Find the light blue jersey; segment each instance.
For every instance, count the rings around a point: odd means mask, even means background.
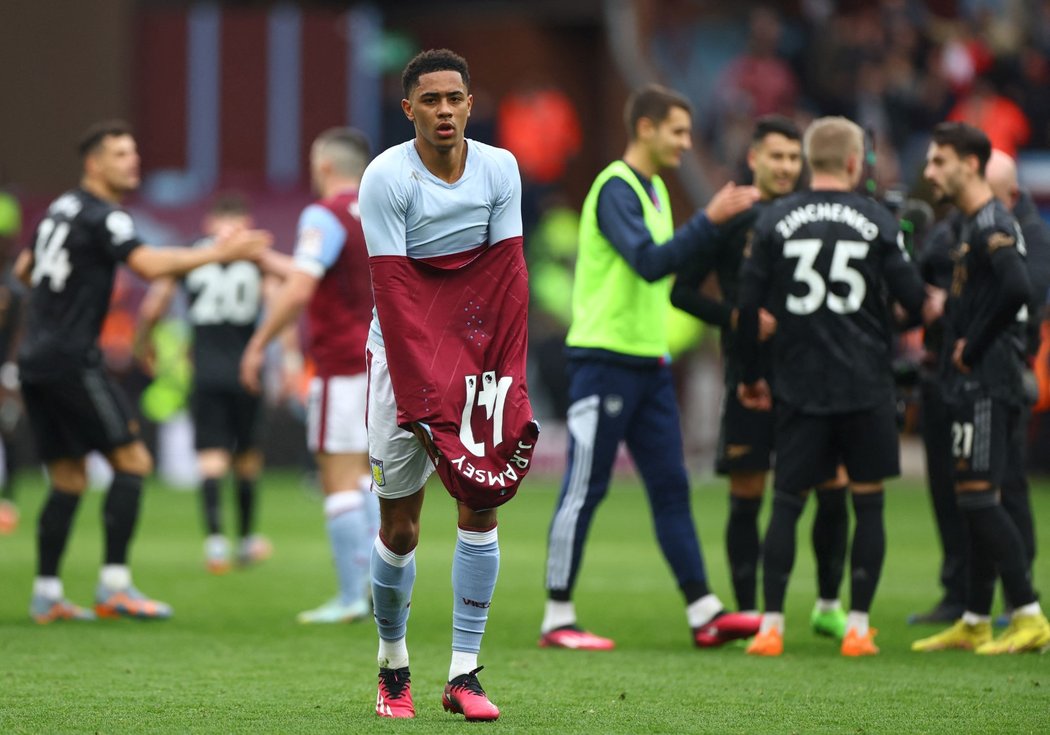
[[[301,214],[298,225],[298,237],[294,255],[294,261],[297,268],[319,279],[337,260],[346,241],[346,230],[332,211],[318,204],[311,204],[305,208]]]
[[[516,161],[508,151],[468,139],[464,173],[456,182],[450,184],[436,177],[426,169],[411,140],[386,150],[371,162],[363,175],[359,196],[362,223],[369,256],[400,256],[421,260],[452,255],[522,236],[521,203],[521,183]],[[374,310],[369,338],[383,344],[378,318]]]

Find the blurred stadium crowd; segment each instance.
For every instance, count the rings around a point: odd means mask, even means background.
[[[1050,3],[1001,0],[840,2],[805,0],[787,11],[768,4],[752,6],[743,24],[738,17],[713,18],[703,3],[673,3],[671,12],[653,7],[650,50],[672,86],[686,91],[701,109],[700,120],[712,165],[738,164],[755,116],[775,112],[803,118],[832,114],[848,116],[870,131],[876,139],[879,181],[915,187],[931,126],[945,119],[966,121],[984,129],[995,147],[1013,156],[1024,151],[1050,147],[1050,106],[1044,93],[1050,78]]]

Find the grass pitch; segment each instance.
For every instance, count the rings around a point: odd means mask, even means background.
[[[204,573],[197,496],[150,485],[133,555],[136,582],[144,591],[174,604],[175,618],[167,622],[104,621],[36,626],[26,615],[34,563],[33,530],[44,490],[42,482],[23,477],[19,500],[24,519],[15,536],[0,537],[0,733],[82,733],[184,732],[203,733],[454,732],[466,727],[512,733],[1038,733],[1050,732],[1050,656],[1027,655],[981,658],[968,653],[912,654],[909,643],[938,629],[907,627],[904,617],[935,602],[938,556],[928,498],[917,483],[891,482],[887,497],[888,558],[872,616],[882,653],[873,659],[844,659],[833,642],[812,636],[807,625],[815,587],[808,537],[812,506],[800,524],[799,554],[789,591],[785,656],[771,660],[746,657],[741,644],[714,650],[692,649],[679,595],[656,546],[643,493],[629,480],[617,483],[598,512],[578,585],[577,604],[582,624],[618,640],[615,652],[597,653],[537,649],[536,642],[542,612],[546,531],[558,482],[531,477],[516,499],[501,511],[502,570],[481,657],[483,683],[504,714],[496,724],[469,724],[442,711],[438,700],[447,674],[450,634],[450,561],[454,540],[455,508],[439,484],[428,487],[409,635],[416,720],[382,722],[374,716],[376,636],[372,624],[311,628],[294,623],[295,612],[325,601],[335,590],[319,500],[292,475],[273,472],[264,477],[260,527],[275,542],[275,558],[259,567],[216,578]],[[90,493],[82,504],[62,572],[68,597],[81,604],[91,603],[101,551],[101,493]],[[727,502],[720,482],[699,484],[693,501],[713,587],[728,605],[732,603],[722,544]],[[1050,544],[1050,486],[1032,488],[1043,550]],[[1036,585],[1050,589],[1050,565],[1045,554],[1036,565]]]

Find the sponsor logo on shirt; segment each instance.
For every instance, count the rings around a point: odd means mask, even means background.
[[[993,232],[987,239],[989,253],[993,253],[1002,248],[1007,247],[1013,247],[1016,242],[1015,238],[1005,233],[999,232]]]
[[[109,213],[105,221],[106,226],[111,236],[112,241],[114,245],[119,246],[132,239],[135,234],[134,225],[130,215],[122,211],[117,210]]]
[[[306,227],[300,232],[298,242],[296,248],[296,255],[301,255],[316,259],[320,258],[322,254],[323,240],[323,234],[320,229],[313,227]]]

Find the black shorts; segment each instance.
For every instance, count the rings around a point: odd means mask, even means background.
[[[798,494],[834,477],[839,464],[845,464],[851,483],[876,483],[900,473],[899,444],[895,404],[890,400],[881,405],[867,410],[843,414],[823,415],[806,414],[783,404],[776,406],[776,468],[774,485],[777,491]]]
[[[1015,435],[1020,429],[1019,415],[1020,409],[1001,400],[978,394],[954,399],[948,405],[950,421],[949,436],[952,458],[953,482],[988,481],[994,488],[1000,485],[1010,463],[1011,451],[1015,443]]]
[[[102,368],[87,368],[47,382],[22,382],[21,391],[39,455],[44,462],[82,457],[94,450],[104,453],[131,443],[139,438],[138,420],[125,393]]]
[[[716,464],[716,471],[720,476],[738,472],[763,472],[770,470],[774,441],[774,413],[770,411],[756,411],[745,407],[740,403],[734,386],[727,386],[724,395]]]
[[[191,396],[191,410],[195,431],[195,446],[196,450],[211,449],[222,449],[239,454],[257,447],[261,397],[239,388],[221,389],[197,388]]]

